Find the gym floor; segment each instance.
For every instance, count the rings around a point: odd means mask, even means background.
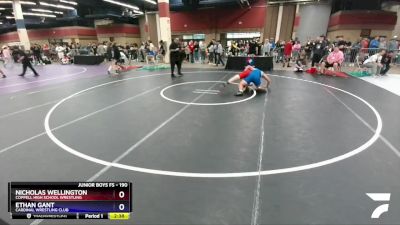
[[[41,76],[36,79],[29,73],[23,78],[11,74],[0,82],[0,224],[83,224],[82,221],[11,220],[7,208],[7,183],[13,181],[133,181],[133,212],[130,220],[114,222],[120,224],[378,224],[399,224],[400,220],[400,97],[358,78],[346,79],[302,74],[286,71],[273,71],[271,77],[273,83],[268,93],[248,93],[242,97],[233,96],[237,89],[232,85],[225,87],[221,84],[236,72],[219,69],[183,69],[184,76],[171,80],[168,70],[150,72],[146,71],[130,71],[119,77],[106,76],[106,66],[65,66],[50,65],[37,68]],[[365,193],[391,193],[388,211],[378,219],[371,219],[372,211],[383,203],[373,201]],[[112,221],[85,221],[84,224],[110,224]],[[113,161],[113,166],[104,166]]]

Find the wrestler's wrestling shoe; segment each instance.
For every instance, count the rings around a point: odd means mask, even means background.
[[[239,92],[235,93],[235,96],[243,96],[243,91],[237,91]]]

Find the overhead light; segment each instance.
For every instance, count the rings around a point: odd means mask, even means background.
[[[52,7],[64,9],[75,10],[75,8],[68,6],[57,4],[52,4],[44,2],[39,2],[41,6],[42,5]]]
[[[31,9],[31,11],[42,12],[52,13],[54,11],[43,9]]]
[[[57,14],[63,14],[63,12],[55,11],[53,11],[45,9],[36,9],[32,8],[31,11],[40,12],[52,13]]]
[[[78,3],[73,1],[61,0],[60,1],[60,2],[73,5],[78,5]]]
[[[35,2],[27,1],[20,1],[20,4],[25,5],[36,5],[36,3]]]
[[[27,1],[20,1],[20,4],[23,5],[36,5],[36,4],[35,2]],[[6,1],[2,0],[1,2],[0,0],[0,4],[12,4],[12,1]]]
[[[145,0],[146,2],[156,5],[158,3],[152,0]]]
[[[5,10],[5,8],[1,8],[0,6],[0,10]]]
[[[144,14],[144,12],[137,10],[133,10],[134,13],[139,14]]]
[[[11,16],[6,16],[6,19],[15,19],[15,17]]]
[[[138,10],[140,9],[136,6],[120,2],[112,0],[103,0],[103,1],[118,5],[122,6],[136,10]]]
[[[37,13],[24,12],[22,13],[23,15],[32,16],[47,17],[56,18],[56,16],[51,14]]]
[[[0,22],[0,25],[4,24],[2,23],[4,22]]]

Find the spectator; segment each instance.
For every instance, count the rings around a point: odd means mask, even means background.
[[[55,50],[56,50],[59,61],[61,62],[62,58],[63,60],[65,50],[63,46],[62,48],[62,46],[58,44]]]
[[[156,50],[154,45],[150,39],[147,43],[148,43],[148,52],[147,50],[148,54],[149,54],[154,56],[155,54],[155,50]]]
[[[398,42],[394,39],[390,40],[390,41],[388,45],[388,50],[391,51],[395,51],[399,49]]]
[[[303,72],[307,64],[307,58],[305,50],[302,50],[298,56],[297,60],[296,58],[295,72]]]
[[[287,67],[290,67],[290,63],[292,52],[293,47],[292,42],[290,39],[289,42],[288,40],[284,46],[284,57],[283,66],[284,68],[286,63],[287,63]]]
[[[271,48],[271,44],[269,40],[267,39],[265,39],[265,41],[263,45],[263,55],[266,56],[270,56]]]
[[[11,66],[13,62],[12,57],[12,53],[11,49],[7,46],[6,45],[2,47],[2,51],[4,63],[4,67],[7,68],[7,67],[11,67]]]
[[[363,40],[361,42],[361,53],[363,54],[367,54],[368,52],[369,45],[369,41],[368,38],[363,38]]]
[[[204,64],[205,63],[206,53],[206,46],[204,42],[202,41],[200,41],[199,44],[200,58],[201,64]]]
[[[379,48],[379,43],[380,45],[379,41],[379,37],[377,36],[372,40],[371,41],[369,45],[369,48]]]
[[[111,43],[108,43],[106,47],[106,52],[107,60],[110,62],[112,59],[112,48]]]
[[[98,55],[103,56],[106,54],[106,45],[105,47],[104,43],[101,44],[100,43],[97,49],[97,51]]]
[[[311,59],[311,55],[313,47],[313,43],[309,38],[304,48],[306,55],[307,60],[310,60]]]
[[[191,63],[194,63],[194,57],[195,45],[193,41],[191,40],[188,45],[189,53],[189,59]]]
[[[50,55],[50,48],[48,44],[44,44],[42,49],[43,51],[44,56],[48,57],[49,59]]]
[[[35,59],[38,64],[44,64],[41,54],[41,49],[39,45],[37,44],[35,44],[32,48],[32,52]]]
[[[379,43],[379,48],[382,49],[387,49],[387,44],[385,39],[383,38],[382,37]]]
[[[237,41],[232,41],[231,48],[231,52],[233,56],[236,56],[238,54],[239,50],[238,43],[235,42]]]
[[[299,41],[295,41],[295,43],[292,48],[292,54],[294,59],[297,59],[301,50],[301,45]]]
[[[214,54],[214,42],[216,41],[212,40],[209,44],[207,48],[208,50],[209,64],[213,64],[212,63],[214,60],[215,55]]]
[[[257,39],[256,42],[257,51],[257,55],[262,55],[265,53],[262,52],[263,44],[260,40],[261,39]]]
[[[381,50],[380,52],[371,56],[367,59],[364,61],[363,66],[364,67],[373,69],[372,70],[373,75],[377,76],[380,75],[380,72],[383,66],[381,62],[382,61],[382,57],[386,52],[386,50]]]
[[[159,42],[159,47],[158,54],[160,54],[165,57],[166,53],[165,49],[164,42],[165,41],[161,40]]]
[[[344,56],[343,52],[339,50],[339,47],[334,47],[334,49],[328,56],[326,60],[321,63],[321,68],[320,73],[324,74],[325,72],[325,68],[333,67],[334,69],[334,71],[339,71],[339,68],[341,64],[342,64],[344,60]]]
[[[324,55],[326,46],[326,42],[322,40],[324,38],[322,37],[318,37],[318,39],[313,45],[313,52],[312,63],[312,67],[313,67],[320,62],[321,59]]]
[[[337,46],[338,46],[340,51],[345,52],[345,47],[347,44],[345,40],[344,41],[343,37],[339,37],[337,42],[336,45]]]
[[[257,48],[257,44],[255,40],[256,39],[254,39],[250,41],[249,44],[248,55],[254,55],[252,56],[256,55]]]
[[[218,66],[220,62],[223,66],[225,65],[222,59],[223,51],[223,47],[220,41],[217,41],[216,48],[216,66]]]
[[[196,40],[194,43],[194,62],[198,62],[199,60],[199,44]]]

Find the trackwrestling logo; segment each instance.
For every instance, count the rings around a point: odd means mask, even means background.
[[[376,202],[385,202],[388,204],[383,204],[377,207],[372,213],[371,218],[374,219],[378,219],[383,213],[388,212],[389,208],[389,203],[391,194],[389,193],[366,193],[366,195]]]

